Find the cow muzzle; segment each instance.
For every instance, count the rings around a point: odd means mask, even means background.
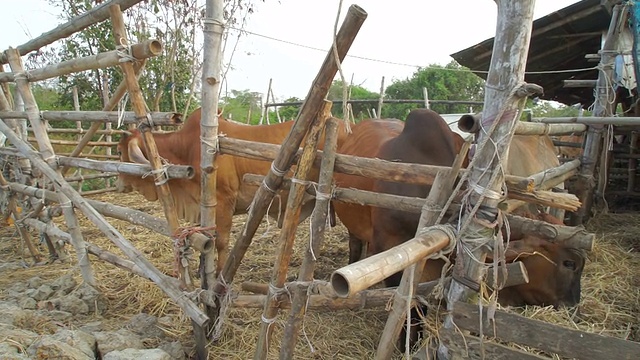
[[[116,181],[115,186],[116,184],[116,191],[119,193],[128,193],[133,191],[133,187],[131,185],[127,184],[125,184],[119,177]]]

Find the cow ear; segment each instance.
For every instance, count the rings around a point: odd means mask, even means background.
[[[128,152],[130,160],[136,163],[143,164],[150,164],[149,160],[145,157],[139,145],[139,140],[138,138],[134,138],[129,142],[128,147]]]

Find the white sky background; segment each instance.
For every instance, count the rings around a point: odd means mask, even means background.
[[[347,57],[342,67],[348,82],[354,74],[354,84],[361,85],[372,91],[379,92],[381,77],[385,75],[385,87],[395,79],[404,79],[411,76],[418,66],[426,66],[433,63],[444,65],[453,60],[449,55],[494,36],[497,12],[495,1],[488,0],[397,0],[393,2],[380,0],[343,1],[340,24],[351,4],[357,4],[367,11],[368,16],[348,54],[379,60],[371,61]],[[263,3],[258,0],[255,13],[250,15],[244,29],[250,32],[324,50],[319,51],[272,40],[259,36],[248,34],[242,36],[233,57],[232,68],[227,75],[227,88],[266,93],[269,79],[273,77],[273,91],[279,101],[294,96],[301,98],[305,97],[331,44],[339,0],[267,0]],[[0,50],[18,46],[60,24],[56,9],[51,7],[46,0],[4,0],[0,28]],[[534,20],[576,2],[576,0],[537,0]],[[229,59],[237,35],[232,35],[224,58]],[[409,66],[385,63],[383,61],[413,65]]]

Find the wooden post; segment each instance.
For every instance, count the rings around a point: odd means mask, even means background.
[[[218,107],[221,78],[221,70],[222,48],[224,28],[223,7],[223,0],[207,0],[205,12],[203,33],[204,37],[203,43],[204,47],[202,77],[202,93],[201,134],[201,227],[215,227],[217,199],[216,195],[217,181],[217,166],[216,161],[218,150]],[[204,274],[201,274],[201,289],[213,289],[217,274],[215,259],[212,252],[201,256]],[[214,339],[218,336],[209,329],[204,333],[195,327],[198,346],[197,351],[200,359],[207,359],[207,351],[205,347],[207,334],[211,334]],[[218,316],[217,309],[210,306],[205,306],[205,311],[210,319],[214,319]],[[227,255],[218,252],[218,261],[224,261]]]
[[[631,156],[629,159],[628,168],[628,177],[627,192],[633,192],[635,187],[637,164],[638,163],[637,158],[633,157],[636,152],[637,148],[638,137],[638,131],[632,131],[630,139],[630,146],[629,153]]]
[[[311,217],[311,239],[298,275],[298,282],[312,283],[317,260],[317,256],[320,252],[324,238],[332,189],[333,173],[337,143],[338,119],[330,118],[327,122],[325,129],[325,138],[324,155],[321,163],[318,188],[315,205]],[[308,288],[296,288],[293,292],[292,306],[288,321],[285,329],[280,351],[280,359],[292,359],[300,328],[306,312],[306,306],[308,299]]]
[[[271,91],[272,87],[272,78],[270,78],[269,81],[268,86],[268,90],[267,90],[264,103],[262,105],[262,112],[260,120],[260,124],[263,124],[263,120],[264,122],[266,119],[266,123],[269,124],[268,108],[266,105],[268,104],[269,100],[269,95]]]
[[[384,87],[385,78],[386,77],[382,76],[378,103],[376,111],[376,118],[380,119],[381,117],[381,113],[384,100],[384,92],[385,88]]]
[[[626,17],[622,12],[623,5],[616,5],[613,10],[610,24],[602,50],[599,74],[596,87],[596,99],[592,115],[596,117],[609,117],[613,115],[612,96],[610,86],[610,79],[612,79],[615,56],[613,52],[616,48],[620,32]],[[589,124],[585,139],[585,145],[581,159],[582,166],[577,181],[576,192],[582,204],[581,208],[570,217],[570,224],[575,225],[582,224],[588,215],[592,205],[595,184],[594,176],[597,160],[601,150],[602,135],[604,130],[604,124]],[[607,165],[601,163],[600,171],[607,172]]]
[[[279,293],[285,291],[284,286],[286,279],[289,262],[292,254],[294,241],[303,199],[307,185],[301,182],[307,181],[311,170],[319,139],[326,121],[330,116],[332,102],[325,100],[324,107],[313,123],[306,140],[301,157],[294,175],[300,182],[293,182],[290,190],[285,212],[283,225],[280,235],[280,242],[275,262],[268,293],[263,312],[262,321],[257,347],[254,359],[266,359],[268,354],[268,348],[272,331],[272,324],[276,319],[279,310],[276,304]]]
[[[479,146],[470,167],[469,183],[474,184],[475,191],[469,193],[469,211],[465,208],[461,221],[456,264],[453,275],[453,280],[447,295],[447,307],[449,312],[458,300],[468,297],[471,290],[477,290],[484,272],[484,264],[486,257],[485,247],[476,241],[480,237],[485,237],[488,246],[496,239],[497,225],[498,205],[502,198],[502,189],[504,182],[502,167],[507,163],[510,144],[524,99],[530,92],[524,85],[524,74],[531,34],[533,13],[535,1],[496,0],[498,11],[498,17],[492,57],[486,84],[483,113],[478,141]],[[447,348],[442,343],[438,350],[439,359],[449,359]],[[444,329],[452,329],[454,325],[451,316],[447,315],[444,325]],[[482,212],[474,213],[479,206],[483,206]],[[463,247],[470,247],[463,251]],[[476,242],[471,243],[474,237]]]
[[[34,260],[37,264],[40,260],[40,254],[36,247],[34,246],[30,235],[26,230],[23,224],[20,224],[21,214],[17,208],[17,202],[14,193],[9,193],[8,204],[9,217],[12,213],[15,219],[14,224]],[[9,184],[0,170],[0,189],[9,192]]]
[[[80,107],[78,91],[77,86],[73,86],[72,91],[73,100],[74,108],[75,111],[80,111]],[[82,130],[82,121],[78,120],[76,122],[76,129],[81,130]],[[78,191],[82,191],[83,183],[85,182],[81,181],[77,183],[78,189]],[[78,168],[75,173],[75,175],[81,175],[82,173],[82,169]],[[77,138],[79,142],[82,138],[82,134],[77,134]]]
[[[101,123],[95,122],[90,127],[81,139],[76,147],[72,151],[69,156],[75,157],[81,154],[84,148],[96,132],[100,129]],[[127,91],[127,85],[126,80],[123,80],[115,91],[108,103],[104,105],[103,111],[112,111]],[[136,78],[140,74],[146,63],[146,59],[134,64],[134,71],[136,74]],[[61,171],[62,175],[65,175],[69,169],[69,167],[63,167]]]
[[[278,123],[282,123],[283,121],[281,117],[279,111],[279,109],[276,105],[275,110],[278,121]],[[270,95],[273,102],[275,102],[275,97],[273,91],[273,89],[270,90]]]
[[[219,284],[215,289],[216,293],[224,293],[227,289],[225,283],[231,282],[250,244],[253,237],[266,212],[266,208],[273,198],[274,192],[279,189],[284,175],[290,168],[294,157],[313,120],[317,115],[323,105],[323,101],[336,74],[338,65],[332,48],[325,58],[324,62],[309,91],[301,108],[294,125],[284,143],[263,183],[257,191],[251,204],[247,220],[239,238],[236,242],[224,267]],[[356,5],[351,5],[335,40],[339,61],[342,61],[355,38],[367,15],[363,9]]]
[[[407,309],[415,305],[412,299],[423,272],[427,259],[425,258],[403,271],[402,279],[395,294],[392,307],[376,352],[376,359],[388,359],[392,357],[395,342],[400,334],[408,313]],[[441,210],[452,195],[454,185],[470,146],[470,142],[465,142],[462,149],[455,159],[451,171],[444,171],[437,174],[430,192],[422,208],[419,222],[416,232],[416,237],[427,227],[437,224]],[[405,347],[407,352],[411,350],[408,342]],[[407,326],[407,335],[410,331]]]
[[[109,102],[109,77],[107,71],[102,70],[102,89],[103,105],[103,109]],[[105,141],[109,143],[112,141],[112,137],[110,133],[112,129],[112,122],[105,122],[105,130],[107,133],[101,136],[105,136]],[[105,156],[112,156],[112,146],[105,146]],[[105,189],[109,188],[110,186],[109,178],[104,178],[104,185]]]

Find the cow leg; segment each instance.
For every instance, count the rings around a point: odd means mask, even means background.
[[[356,237],[351,233],[349,233],[349,264],[354,263],[364,258],[365,256],[363,252],[364,250],[363,245],[363,241],[362,241]]]
[[[221,271],[228,258],[229,252],[228,244],[232,226],[232,222],[235,206],[235,198],[234,198],[219,191],[217,196],[218,206],[216,214],[216,221],[217,235],[215,245],[217,253],[216,276],[220,275]]]

